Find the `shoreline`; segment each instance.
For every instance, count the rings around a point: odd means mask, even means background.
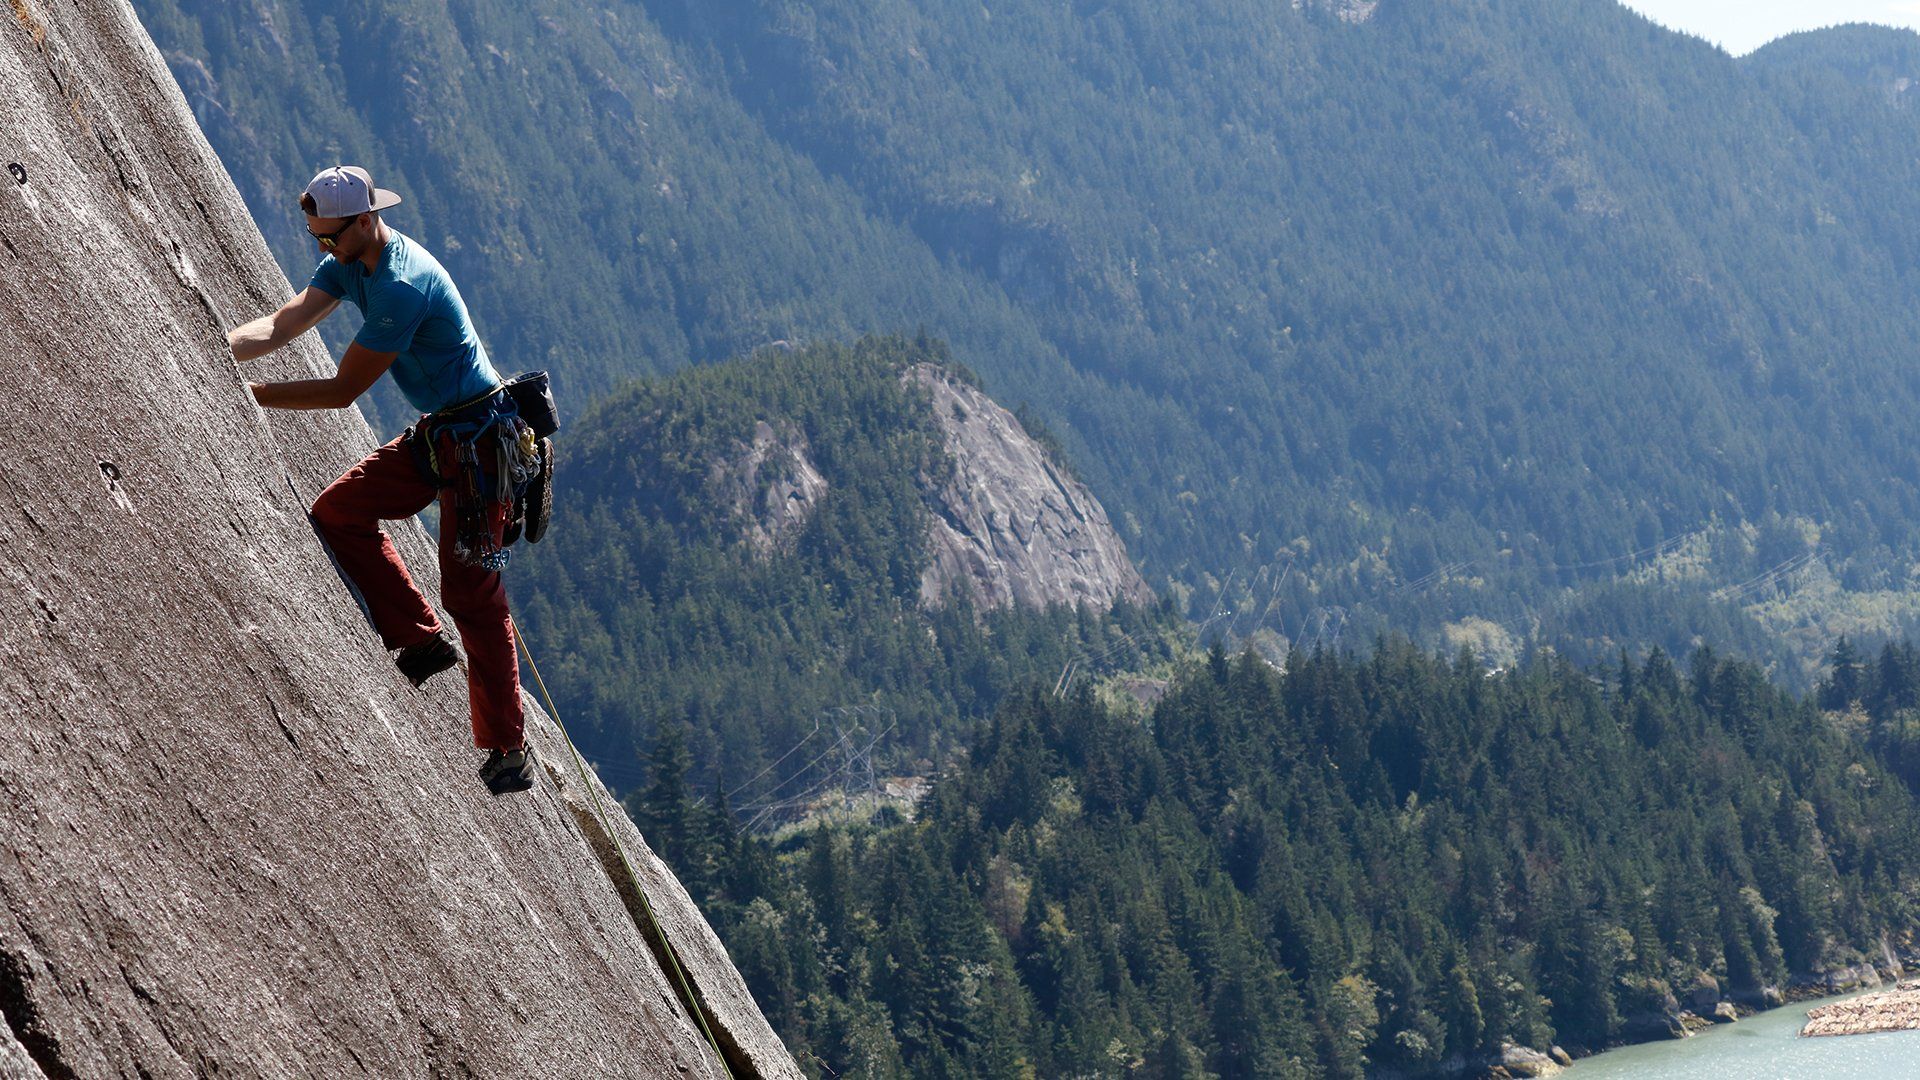
[[[1841,995],[1828,995],[1816,1000],[1800,1000],[1746,1016],[1739,1023],[1719,1025],[1692,1038],[1627,1045],[1578,1059],[1574,1068],[1561,1075],[1560,1080],[1779,1080],[1786,1077],[1858,1076],[1865,1077],[1907,1075],[1887,1063],[1905,1064],[1920,1036],[1885,1033],[1850,1039],[1811,1039],[1799,1037],[1807,1009],[1878,991],[1856,989]]]

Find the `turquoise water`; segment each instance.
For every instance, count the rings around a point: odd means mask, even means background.
[[[1818,1077],[1859,1077],[1920,1078],[1920,1031],[1806,1039],[1797,1036],[1810,1008],[1845,996],[1795,1003],[1710,1029],[1692,1038],[1624,1047],[1581,1060],[1564,1075],[1571,1080],[1683,1080],[1799,1080]]]

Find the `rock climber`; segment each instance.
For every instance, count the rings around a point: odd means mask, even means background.
[[[526,742],[514,638],[499,567],[505,558],[475,559],[456,524],[451,466],[442,481],[420,443],[431,446],[434,430],[471,430],[497,416],[507,396],[452,278],[425,247],[386,224],[381,214],[402,202],[398,193],[376,187],[365,168],[336,165],[317,174],[299,198],[308,231],[324,254],[306,289],[273,313],[238,327],[227,335],[236,362],[253,360],[287,344],[324,320],[345,298],[361,310],[365,321],[330,378],[248,384],[260,406],[294,410],[347,408],[389,371],[406,399],[424,415],[419,425],[371,453],[323,491],[312,507],[313,520],[344,571],[361,593],[374,626],[404,676],[417,688],[461,659],[431,606],[416,586],[380,521],[409,519],[438,498],[442,510],[438,542],[443,601],[466,648],[472,731],[476,746],[488,752],[479,774],[494,795],[526,790],[534,784],[535,760]],[[550,505],[551,455],[543,441],[528,496],[524,529],[536,539]]]

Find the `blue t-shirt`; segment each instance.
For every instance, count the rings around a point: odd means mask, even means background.
[[[465,304],[448,273],[428,251],[396,230],[381,255],[377,270],[370,274],[359,260],[343,264],[330,253],[319,263],[310,284],[329,295],[352,302],[366,318],[354,341],[370,351],[398,353],[389,371],[410,403],[424,413],[432,413],[476,398],[502,383],[474,329]]]

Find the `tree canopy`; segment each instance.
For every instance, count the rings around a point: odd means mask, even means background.
[[[1583,1050],[1668,1034],[1675,1015],[1699,996],[1758,1005],[1772,988],[1873,959],[1884,940],[1912,931],[1920,823],[1914,800],[1843,717],[1771,687],[1757,668],[1700,650],[1682,667],[1662,653],[1591,674],[1550,656],[1492,676],[1470,654],[1448,659],[1390,639],[1364,657],[1321,651],[1276,671],[1255,656],[1215,653],[1187,669],[1148,719],[1113,713],[1087,693],[1060,700],[1037,689],[1006,700],[907,823],[820,826],[771,843],[726,829],[724,808],[683,788],[635,799],[640,820],[663,823],[705,813],[703,829],[677,828],[674,865],[699,867],[700,898],[763,1006],[798,1054],[844,1076],[1359,1076],[1371,1067],[1427,1073],[1452,1055],[1492,1062],[1504,1043]],[[1884,664],[1914,666],[1898,649]]]

